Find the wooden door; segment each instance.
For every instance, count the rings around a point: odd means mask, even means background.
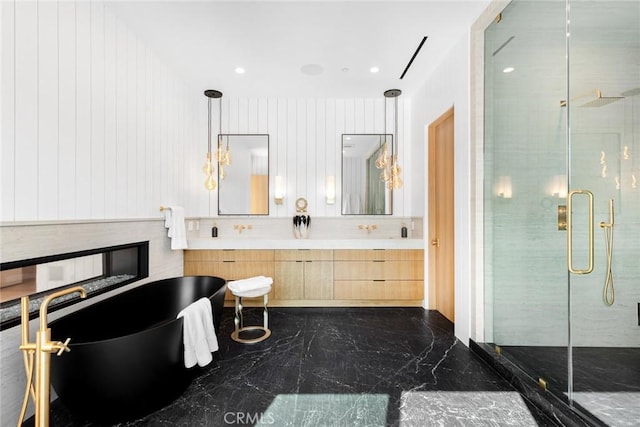
[[[428,138],[429,150],[429,238],[430,242],[429,267],[429,285],[430,307],[437,310],[451,321],[455,322],[454,273],[454,124],[454,108],[452,107],[429,126]]]

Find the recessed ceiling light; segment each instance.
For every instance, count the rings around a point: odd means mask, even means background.
[[[344,67],[340,70],[343,72],[348,72],[351,70],[347,67]]]
[[[373,73],[378,73],[379,71],[379,67],[375,66],[374,66],[370,68],[370,72]]]
[[[516,69],[513,67],[507,67],[503,69],[503,73],[510,73],[514,71]]]
[[[302,66],[300,70],[303,74],[310,75],[317,75],[322,74],[324,70],[322,66],[318,64],[307,64]]]
[[[245,73],[245,69],[241,67],[237,67],[236,69],[235,67],[235,72],[238,74],[243,74]]]

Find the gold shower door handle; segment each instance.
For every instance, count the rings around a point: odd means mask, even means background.
[[[574,190],[569,192],[567,199],[567,261],[568,269],[571,273],[578,274],[588,274],[593,271],[594,257],[594,238],[593,233],[594,220],[593,193],[587,190]],[[588,265],[586,269],[579,269],[574,267],[573,265],[572,252],[573,254],[572,241],[573,234],[572,225],[572,216],[573,218],[572,204],[574,195],[586,195],[588,199]]]

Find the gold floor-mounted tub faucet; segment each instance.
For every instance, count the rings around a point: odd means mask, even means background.
[[[21,297],[21,330],[22,336],[20,348],[23,352],[27,381],[24,399],[17,425],[22,426],[30,394],[35,404],[35,427],[44,427],[49,425],[50,385],[50,363],[51,353],[55,353],[59,356],[66,351],[70,351],[68,344],[71,338],[67,338],[65,342],[51,341],[51,330],[48,326],[47,315],[48,306],[53,299],[79,291],[81,299],[86,297],[86,292],[82,287],[78,286],[50,294],[42,302],[40,308],[40,327],[36,334],[36,343],[29,342],[29,297]],[[34,356],[35,354],[35,389],[33,385]]]

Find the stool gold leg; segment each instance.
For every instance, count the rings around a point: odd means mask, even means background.
[[[268,308],[267,310],[268,302],[268,294],[265,294],[264,296],[264,300],[263,319],[263,325],[265,329],[268,329]]]
[[[260,342],[268,338],[272,334],[268,327],[268,296],[266,293],[263,297],[263,326],[244,326],[243,315],[242,297],[235,296],[235,303],[234,324],[235,328],[231,335],[231,337],[234,341],[246,344],[251,344]],[[256,338],[246,339],[240,337],[240,333],[247,331],[255,331],[253,330],[264,331],[263,335]]]
[[[235,300],[235,309],[234,320],[235,332],[239,331],[240,327],[240,323],[241,307],[239,299],[236,295]]]

